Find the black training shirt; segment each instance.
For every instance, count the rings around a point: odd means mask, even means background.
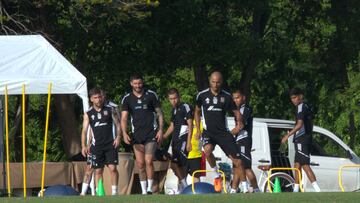
[[[308,104],[304,103],[300,103],[302,104],[297,105],[296,110],[296,122],[299,120],[303,120],[303,125],[300,130],[295,133],[294,138],[294,142],[299,143],[311,143],[312,139],[313,123],[313,114]]]
[[[237,108],[232,98],[231,94],[223,90],[220,91],[218,95],[214,96],[209,88],[198,93],[196,100],[196,105],[201,109],[204,123],[203,124],[204,129],[211,133],[216,134],[220,134],[224,135],[224,132],[228,132],[229,130],[227,125],[226,114],[229,111],[236,110]]]
[[[128,111],[131,117],[132,130],[134,137],[142,136],[146,136],[150,133],[157,129],[157,124],[155,108],[160,107],[160,103],[156,93],[150,90],[145,90],[141,97],[135,96],[132,92],[124,96],[122,100],[122,111]]]
[[[113,130],[112,107],[108,105],[104,105],[101,109],[100,111],[96,111],[95,108],[92,107],[86,112],[89,118],[89,123],[93,133],[92,145],[95,146],[105,146],[109,144],[113,143],[114,139]]]
[[[187,121],[189,119],[193,119],[193,111],[192,109],[189,105],[185,103],[181,103],[175,108],[173,108],[172,112],[171,121],[173,122],[174,128],[172,135],[172,141],[174,145],[176,143],[180,140],[186,139],[189,131]]]

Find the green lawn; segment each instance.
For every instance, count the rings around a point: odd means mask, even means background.
[[[136,195],[118,196],[114,197],[110,196],[104,197],[94,197],[90,196],[82,197],[50,197],[42,199],[42,198],[33,197],[25,199],[21,198],[0,198],[0,201],[5,203],[10,202],[45,202],[59,202],[66,203],[79,202],[83,203],[98,202],[110,203],[111,202],[147,202],[145,203],[154,202],[174,203],[179,202],[183,203],[196,202],[205,202],[209,203],[228,202],[267,202],[285,202],[289,203],[300,202],[360,202],[360,193],[291,193],[271,194],[267,193],[251,194],[236,194],[232,195],[228,194],[198,195],[154,195],[148,196]]]

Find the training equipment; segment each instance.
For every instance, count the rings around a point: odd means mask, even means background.
[[[76,191],[76,190],[69,186],[65,185],[54,185],[49,187],[43,192],[44,196],[76,196],[80,194]]]
[[[276,177],[275,180],[274,186],[273,193],[281,193],[281,188],[280,181],[278,177]]]
[[[185,187],[181,193],[182,194],[207,194],[216,193],[213,185],[208,183],[202,182],[196,182],[198,183],[194,183],[194,189],[195,193],[193,193],[192,189],[192,185],[187,185],[189,186]]]
[[[286,170],[291,171],[293,170],[297,172],[298,174],[299,179],[301,180],[302,178],[300,170],[296,168],[279,167],[275,167],[277,168],[270,168],[268,171],[267,183],[268,187],[266,188],[271,192],[269,193],[273,193],[272,188],[271,190],[270,184],[271,172],[275,170]],[[300,191],[303,192],[304,192],[304,190],[302,184],[300,184]],[[276,182],[277,176],[275,179],[275,184]],[[280,185],[280,182],[279,183]]]
[[[96,191],[97,192],[97,196],[105,196],[105,192],[104,188],[103,181],[101,178],[98,183],[98,187]]]

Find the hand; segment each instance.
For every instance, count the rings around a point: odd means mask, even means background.
[[[157,143],[160,144],[161,144],[163,135],[163,131],[161,130],[159,130],[156,135]]]
[[[282,144],[286,143],[287,139],[288,141],[289,136],[287,135],[286,135],[282,138],[281,143]]]
[[[127,133],[124,133],[123,138],[124,142],[129,145],[130,145],[131,141],[131,139]]]
[[[114,148],[118,148],[120,144],[121,137],[119,136],[117,136],[114,141],[113,144]]]
[[[82,151],[81,152],[84,157],[88,157],[86,156],[88,155],[90,151],[88,147],[87,146],[83,146],[85,147],[82,147]]]
[[[235,136],[239,134],[241,128],[237,126],[235,127],[231,130],[231,134]]]
[[[187,152],[189,152],[193,149],[192,148],[191,142],[187,142],[186,148]]]

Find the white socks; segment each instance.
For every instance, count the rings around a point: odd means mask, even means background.
[[[147,192],[151,192],[152,194],[153,190],[152,192],[153,181],[155,180],[151,179],[148,179],[147,182]]]
[[[118,186],[116,185],[112,185],[111,187],[112,191],[112,195],[117,195],[118,191]]]
[[[313,188],[314,188],[315,192],[321,192],[321,191],[316,181],[315,180],[312,184]]]
[[[231,188],[230,193],[231,194],[233,194],[237,192],[236,189]]]
[[[145,179],[144,181],[140,181],[142,192],[142,194],[147,194],[147,189],[146,191],[147,187],[146,189],[147,185],[147,181]]]
[[[315,192],[321,192],[321,191],[316,181],[315,180],[312,184],[313,188],[314,188]],[[300,186],[299,184],[294,184],[294,187],[293,192],[299,192]]]
[[[82,183],[82,185],[81,194],[79,195],[86,195],[89,185],[89,184],[86,183]]]
[[[294,184],[293,192],[299,192],[300,185],[298,184]]]
[[[248,189],[248,185],[247,181],[243,181],[242,183],[241,181],[241,188],[243,193],[246,193],[250,191]]]

